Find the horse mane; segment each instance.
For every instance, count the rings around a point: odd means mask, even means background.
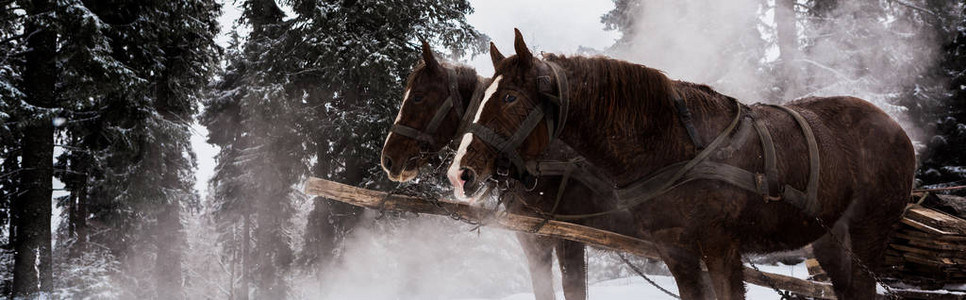
[[[451,68],[456,71],[458,80],[459,80],[461,85],[465,83],[469,79],[475,80],[478,74],[474,68],[470,66],[458,63],[442,62],[439,64],[445,68]],[[419,60],[407,77],[405,81],[405,86],[407,87],[411,85],[417,75],[424,71],[426,65],[423,60]]]
[[[544,59],[556,63],[568,71],[568,79],[572,101],[590,101],[594,102],[583,106],[590,121],[599,124],[612,124],[619,131],[626,131],[641,128],[665,116],[670,117],[673,107],[671,93],[675,92],[671,80],[659,70],[632,63],[600,56],[589,57],[577,56],[571,57],[555,54],[544,54]]]
[[[544,59],[556,63],[568,71],[568,79],[572,101],[592,101],[593,103],[581,106],[593,124],[608,124],[620,132],[629,132],[629,130],[653,128],[648,124],[665,124],[669,118],[676,118],[676,109],[672,100],[675,94],[683,99],[694,112],[710,112],[728,110],[727,101],[716,101],[728,97],[717,92],[707,85],[671,80],[662,71],[642,65],[601,56],[588,57],[580,56],[569,57],[557,54],[544,54]],[[700,113],[705,116],[709,114]]]

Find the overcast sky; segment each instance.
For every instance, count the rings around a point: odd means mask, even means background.
[[[605,31],[599,17],[614,8],[612,0],[469,0],[476,11],[468,17],[468,22],[478,30],[492,38],[502,53],[508,56],[513,54],[513,28],[519,28],[524,35],[526,42],[535,53],[542,51],[567,54],[574,53],[581,46],[602,50],[612,44],[618,37],[617,32]],[[219,152],[217,148],[205,142],[207,131],[204,127],[196,124],[193,128],[192,143],[198,159],[198,171],[196,175],[196,187],[203,198],[207,195],[207,184],[214,171],[215,162],[213,157]],[[227,35],[240,15],[240,9],[230,0],[224,0],[223,15],[219,20],[221,24],[221,33],[217,40],[220,45],[227,46],[228,40]],[[488,77],[493,71],[488,54],[484,53],[466,62]]]

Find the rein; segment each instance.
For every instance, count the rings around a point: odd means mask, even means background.
[[[437,108],[436,112],[426,127],[422,130],[399,124],[394,124],[389,131],[418,141],[423,150],[432,148],[436,143],[434,136],[440,125],[445,117],[451,109],[455,109],[458,118],[462,120],[465,119],[462,98],[458,89],[458,81],[455,69],[446,69],[449,79],[449,95],[442,105]]]

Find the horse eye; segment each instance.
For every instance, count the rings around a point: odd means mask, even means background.
[[[418,103],[422,101],[423,100],[423,96],[419,95],[414,95],[412,98],[413,102]]]
[[[504,101],[507,103],[511,103],[515,101],[517,97],[512,95],[509,95],[509,94],[505,96]]]

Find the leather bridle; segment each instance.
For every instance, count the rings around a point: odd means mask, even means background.
[[[451,109],[454,109],[458,119],[463,119],[464,109],[463,101],[458,89],[458,81],[455,70],[446,68],[449,80],[449,96],[437,109],[433,117],[423,130],[399,124],[393,124],[390,131],[399,135],[416,140],[419,144],[422,152],[429,152],[428,149],[435,149],[437,142],[434,137],[441,123]]]
[[[468,131],[496,150],[499,154],[495,167],[497,176],[518,179],[528,187],[533,187],[539,174],[528,165],[518,152],[518,148],[524,141],[541,122],[546,122],[549,134],[549,141],[553,141],[561,133],[566,120],[569,103],[569,93],[567,77],[556,64],[545,60],[538,68],[539,74],[536,78],[541,96],[550,101],[539,101],[526,117],[514,133],[508,137],[499,134],[490,128],[476,123],[470,124]],[[553,82],[556,82],[557,95],[553,94]]]

